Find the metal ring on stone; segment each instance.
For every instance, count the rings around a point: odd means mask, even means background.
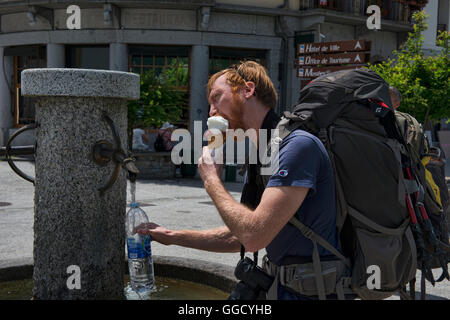
[[[112,159],[115,163],[115,167],[112,175],[107,183],[103,186],[98,188],[98,189],[102,195],[108,189],[113,186],[119,176],[121,165],[123,162],[123,158],[125,157],[125,153],[122,148],[119,132],[113,120],[108,116],[106,112],[103,112],[102,117],[108,124],[112,131],[113,136],[116,146],[112,148]],[[112,146],[109,142],[108,144]]]
[[[120,168],[121,168],[119,163],[116,163],[113,174],[112,175],[108,182],[103,186],[98,188],[98,191],[102,194],[108,189],[113,186],[118,177],[120,172]]]
[[[5,156],[9,165],[14,172],[21,177],[26,180],[34,184],[35,186],[35,179],[27,175],[20,170],[14,163],[14,162],[10,156],[11,146],[12,141],[19,135],[24,132],[28,130],[35,129],[38,125],[35,123],[24,126],[17,131],[9,138],[5,148]],[[36,150],[36,147],[32,153],[29,154],[34,154]]]
[[[112,119],[108,116],[106,112],[103,112],[102,117],[103,115],[103,119],[107,122],[111,129],[113,134],[113,137],[116,143],[116,149],[121,149],[122,147],[121,141],[118,129],[117,128]]]

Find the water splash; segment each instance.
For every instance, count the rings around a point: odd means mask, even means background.
[[[125,298],[128,300],[151,300],[151,297],[152,293],[156,291],[156,287],[154,290],[143,292],[139,292],[133,289],[133,288],[129,282],[124,289]]]

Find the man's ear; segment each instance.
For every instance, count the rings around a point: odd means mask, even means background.
[[[255,85],[252,81],[248,81],[246,84],[246,87],[244,89],[244,94],[245,98],[249,98],[254,95],[255,91]]]

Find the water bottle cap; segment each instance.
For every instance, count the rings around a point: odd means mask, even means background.
[[[130,208],[138,208],[139,207],[139,203],[137,202],[133,202],[131,203],[130,204]]]

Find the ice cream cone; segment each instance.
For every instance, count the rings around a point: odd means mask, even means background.
[[[226,136],[225,132],[220,132],[222,133],[217,132],[216,133],[212,133],[208,142],[208,148],[211,149],[216,149],[222,147],[226,140]]]
[[[207,136],[209,141],[208,142],[208,149],[216,149],[222,147],[226,140],[226,131],[228,128],[228,121],[224,118],[220,116],[214,116],[209,118],[207,122],[208,128]]]

